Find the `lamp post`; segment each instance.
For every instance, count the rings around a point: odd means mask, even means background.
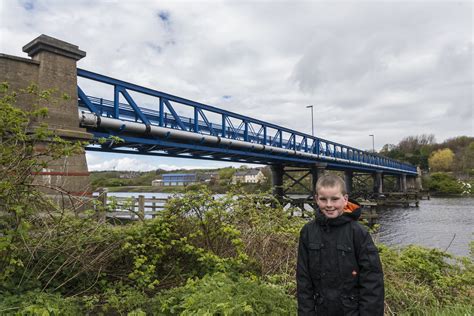
[[[310,106],[306,106],[306,108],[311,108],[311,122],[312,124],[311,123],[312,129],[312,136],[314,136],[314,126],[313,111],[313,105],[308,105]]]
[[[368,136],[372,137],[372,152],[375,153],[374,138],[374,134],[371,134]]]

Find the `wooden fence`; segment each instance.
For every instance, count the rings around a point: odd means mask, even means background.
[[[140,195],[137,197],[124,197],[108,196],[107,192],[100,192],[98,199],[102,207],[99,208],[99,217],[103,219],[108,218],[113,218],[127,220],[141,220],[153,218],[161,211],[163,210],[168,198],[158,198],[154,196],[150,198]]]

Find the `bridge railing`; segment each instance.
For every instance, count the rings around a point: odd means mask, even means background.
[[[113,101],[89,96],[78,86],[79,103],[93,113],[99,116],[104,116],[125,121],[140,122],[149,126],[156,126],[247,142],[317,155],[323,161],[345,160],[354,163],[365,164],[402,171],[409,173],[417,173],[414,166],[355,148],[296,131],[270,123],[207,105],[122,81],[78,68],[78,76],[87,79],[96,81],[113,87]],[[133,93],[138,93],[157,98],[156,104],[157,110],[139,106],[138,101],[133,97]],[[183,107],[187,108],[187,113],[192,113],[192,117],[178,114]],[[120,95],[126,100],[129,104],[120,103]]]

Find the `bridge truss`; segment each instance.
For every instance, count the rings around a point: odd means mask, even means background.
[[[94,135],[96,139],[105,138],[109,140],[99,145],[88,146],[86,150],[135,154],[177,157],[274,165],[281,165],[307,168],[319,163],[325,165],[327,169],[367,172],[382,171],[386,174],[401,175],[417,175],[417,170],[414,166],[348,146],[303,133],[270,123],[235,113],[112,78],[78,68],[78,77],[96,84],[106,85],[113,90],[113,95],[110,99],[90,96],[78,84],[78,99],[80,111],[81,125]],[[122,141],[110,140],[110,136],[118,136]],[[143,96],[147,97],[147,101],[143,101]]]

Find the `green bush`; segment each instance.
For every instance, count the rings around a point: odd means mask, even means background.
[[[15,96],[9,93],[7,85],[0,85],[0,229],[0,315],[73,315],[82,314],[125,315],[187,314],[230,315],[296,314],[295,285],[295,265],[298,234],[305,221],[291,216],[274,200],[265,194],[248,194],[237,186],[222,198],[216,200],[206,187],[189,187],[183,196],[172,198],[156,219],[115,226],[110,223],[98,221],[93,210],[79,214],[71,210],[59,208],[33,186],[34,173],[47,166],[47,160],[71,154],[82,147],[59,140],[43,126],[32,132],[27,129],[32,121],[46,114],[43,110],[24,112],[13,107]],[[444,315],[451,311],[470,312],[469,307],[473,299],[474,270],[472,260],[453,258],[443,252],[413,246],[399,251],[380,245],[386,280],[386,305],[388,314],[402,314],[421,315],[426,310]],[[432,188],[445,192],[454,192],[456,180],[445,174],[432,174]],[[35,144],[46,141],[52,145],[40,160],[34,150]],[[48,93],[40,93],[33,88],[25,92],[47,97]]]
[[[433,192],[437,193],[446,194],[459,194],[463,193],[463,185],[455,178],[451,175],[446,173],[438,172],[439,173],[434,173],[427,179],[425,183],[428,189]]]
[[[386,310],[395,313],[408,313],[412,315],[432,315],[430,314],[421,314],[428,309],[446,309],[452,306],[468,306],[474,298],[472,290],[474,283],[474,266],[470,258],[454,258],[450,255],[436,249],[429,249],[418,246],[409,246],[400,250],[391,249],[380,244],[380,254],[384,269],[386,296]]]
[[[65,298],[58,294],[53,294],[41,292],[36,290],[18,295],[3,295],[0,301],[0,315],[39,315],[43,316],[70,315],[80,315],[85,313],[77,299],[69,298]]]
[[[153,300],[158,310],[165,315],[296,315],[296,302],[294,298],[285,293],[283,289],[277,286],[267,284],[262,282],[255,277],[250,277],[236,276],[232,277],[223,273],[217,273],[212,275],[207,275],[201,279],[189,279],[185,286],[172,289],[161,294]]]

